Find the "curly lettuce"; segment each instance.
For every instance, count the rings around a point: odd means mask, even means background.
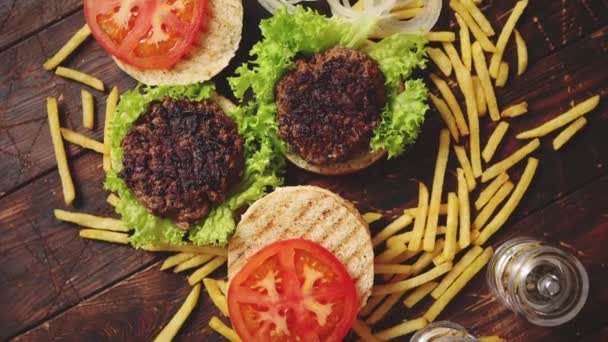
[[[283,10],[277,11],[273,17],[263,21],[260,25],[263,39],[255,45],[250,52],[252,60],[236,69],[237,76],[228,79],[235,96],[244,99],[248,91],[252,91],[254,98],[253,102],[259,113],[273,111],[273,116],[267,135],[274,135],[269,139],[276,143],[279,150],[285,148],[284,143],[274,134],[278,132],[278,125],[274,119],[274,88],[277,81],[288,71],[294,67],[296,56],[318,53],[335,46],[345,46],[361,50],[367,53],[378,62],[385,77],[388,102],[381,114],[381,124],[374,131],[370,144],[370,151],[386,150],[389,159],[402,154],[406,146],[413,143],[417,137],[428,107],[426,103],[429,91],[421,80],[409,79],[415,70],[425,68],[427,60],[425,50],[426,40],[422,35],[410,34],[394,34],[375,43],[366,39],[375,28],[376,20],[365,16],[351,23],[338,17],[327,18],[312,10],[297,6],[293,14]]]
[[[237,188],[231,191],[223,203],[213,208],[203,221],[194,225],[188,233],[182,230],[171,220],[158,217],[148,212],[121,178],[117,174],[122,168],[123,150],[120,143],[135,121],[145,110],[148,103],[166,96],[177,98],[185,98],[198,101],[211,98],[215,90],[214,85],[209,83],[181,86],[139,87],[124,93],[121,97],[116,114],[110,124],[109,137],[113,169],[106,173],[105,188],[119,195],[120,201],[116,208],[126,225],[135,228],[129,242],[136,248],[152,243],[182,244],[186,234],[193,243],[200,245],[225,245],[236,226],[235,211],[243,206],[251,203],[263,196],[267,190],[281,185],[283,181],[279,176],[284,166],[282,154],[277,151],[274,143],[268,134],[268,128],[262,117],[252,115],[250,107],[237,107],[227,113],[237,124],[239,132],[245,140],[245,165],[243,178]]]

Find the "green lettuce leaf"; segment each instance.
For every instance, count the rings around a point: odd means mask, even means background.
[[[126,225],[135,229],[130,239],[132,245],[138,248],[150,243],[183,244],[186,232],[178,228],[173,221],[155,216],[147,211],[117,174],[122,168],[123,150],[119,144],[140,114],[144,112],[148,103],[169,96],[175,98],[185,98],[198,101],[210,98],[213,94],[215,89],[211,83],[183,86],[138,87],[125,93],[121,96],[116,115],[111,123],[109,136],[113,169],[106,174],[105,188],[119,195],[120,201],[116,208]],[[192,227],[187,237],[197,245],[225,245],[236,226],[234,216],[236,210],[262,197],[268,189],[282,185],[282,179],[278,176],[282,171],[284,164],[283,156],[274,149],[275,144],[268,138],[266,125],[255,116],[251,115],[251,108],[236,108],[228,113],[237,123],[239,132],[245,139],[245,168],[242,182],[227,197],[225,202],[213,208],[206,219]]]
[[[228,79],[235,95],[242,100],[250,89],[254,96],[253,102],[258,111],[258,115],[263,115],[265,120],[273,120],[268,125],[268,134],[279,150],[286,148],[278,136],[278,130],[274,112],[271,118],[266,111],[274,108],[274,88],[277,81],[294,66],[294,58],[299,55],[309,55],[326,50],[335,46],[344,46],[359,49],[366,52],[379,63],[385,77],[388,102],[381,115],[382,121],[380,125],[374,132],[370,145],[370,151],[386,150],[389,158],[400,155],[407,145],[414,143],[428,107],[426,103],[428,92],[423,82],[419,80],[409,80],[405,81],[405,92],[400,92],[403,81],[410,77],[415,69],[422,69],[426,67],[426,54],[424,49],[427,42],[423,35],[407,34],[394,34],[375,43],[365,39],[375,28],[376,20],[368,17],[363,17],[352,23],[337,17],[327,18],[312,10],[297,6],[293,14],[281,9],[271,18],[261,22],[260,27],[264,38],[254,46],[250,52],[253,60],[240,66],[236,71],[237,76]]]

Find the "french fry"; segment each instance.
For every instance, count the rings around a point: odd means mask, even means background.
[[[386,296],[371,296],[368,300],[366,304],[359,312],[358,316],[361,317],[369,315],[382,301]]]
[[[403,263],[415,257],[422,252],[421,250],[419,251],[407,251],[394,258],[390,260],[390,262],[395,263]]]
[[[474,240],[474,244],[478,245],[482,245],[495,233],[501,228],[508,219],[519,203],[534,177],[538,164],[538,160],[534,158],[528,158],[528,162],[520,179],[508,200],[501,209],[487,225],[482,230],[478,238]]]
[[[54,151],[61,183],[65,203],[69,205],[75,200],[75,189],[69,169],[67,158],[61,134],[57,102],[55,98],[48,97],[47,100],[47,111],[49,127]]]
[[[377,274],[410,274],[413,272],[413,268],[411,265],[391,264],[377,264],[375,265],[374,266],[374,273]]]
[[[500,65],[503,58],[504,52],[509,39],[512,32],[517,22],[521,16],[528,3],[528,0],[520,0],[515,5],[500,34],[496,44],[496,49],[493,54],[491,60],[489,68],[489,73],[492,77],[496,79],[498,75]]]
[[[374,263],[379,264],[384,264],[389,263],[393,260],[398,256],[406,252],[407,250],[405,244],[397,244],[391,246],[383,252],[375,257],[374,259]]]
[[[429,196],[428,189],[424,183],[419,182],[419,189],[418,208],[416,212],[415,220],[410,241],[408,247],[408,249],[412,251],[416,251],[420,250],[420,247],[424,233],[427,214],[428,214]]]
[[[374,335],[374,337],[383,341],[389,340],[398,337],[406,335],[423,328],[428,324],[428,321],[423,317],[407,321],[406,321],[395,326],[381,331]]]
[[[412,308],[432,291],[439,283],[432,281],[418,287],[413,291],[404,299],[403,304],[408,308]]]
[[[524,114],[527,113],[528,109],[528,104],[526,101],[522,101],[503,110],[502,114],[501,112],[501,117],[506,118],[511,118],[519,116]]]
[[[227,296],[228,290],[228,285],[226,281],[225,280],[217,279],[216,282],[220,290],[224,296]]]
[[[459,134],[455,119],[454,118],[446,103],[442,99],[437,97],[430,93],[431,100],[438,111],[456,143],[460,142],[459,141]]]
[[[401,291],[399,292],[393,293],[387,296],[384,295],[380,296],[372,296],[372,298],[381,298],[380,300],[385,299],[373,312],[365,321],[368,324],[374,324],[381,320],[399,300],[403,296],[406,291]],[[401,281],[405,279],[410,275],[407,274],[399,274],[392,280],[395,282]]]
[[[381,341],[380,340],[374,337],[371,332],[371,328],[368,326],[363,322],[357,319],[353,322],[351,329],[360,337],[362,341],[377,342]]]
[[[109,132],[112,119],[115,112],[118,100],[118,88],[114,86],[112,90],[106,100],[104,131],[103,140],[104,146],[103,167],[104,171],[108,172],[112,168],[110,152]]]
[[[497,121],[500,119],[500,115],[494,90],[487,67],[485,57],[479,42],[474,42],[472,45],[472,54],[474,66],[484,92],[484,96],[486,101],[489,113],[492,121]]]
[[[196,284],[198,285],[194,286],[184,302],[177,312],[166,326],[165,326],[154,340],[156,342],[169,342],[173,339],[196,305],[200,294],[200,284]]]
[[[466,267],[462,273],[445,291],[441,296],[440,295],[423,316],[425,318],[430,322],[434,321],[441,312],[449,303],[466,285],[489,261],[493,253],[492,247],[488,247],[470,264]]]
[[[498,87],[503,87],[506,83],[508,78],[509,72],[509,64],[504,61],[500,63],[499,70],[496,79],[495,86]]]
[[[408,208],[404,210],[404,213],[409,215],[413,217],[416,217],[417,213],[417,208],[415,207],[413,208]],[[441,203],[439,209],[439,215],[447,215],[447,203]]]
[[[198,267],[204,264],[210,260],[214,257],[213,255],[203,254],[199,254],[194,257],[184,261],[175,267],[173,272],[175,273],[179,273],[184,271],[187,270]]]
[[[456,37],[454,32],[444,31],[432,31],[425,34],[425,38],[430,42],[451,42],[455,41]]]
[[[406,214],[403,214],[394,221],[388,225],[371,239],[373,247],[375,247],[379,245],[385,241],[399,231],[411,224],[413,219],[412,217]]]
[[[439,136],[439,146],[436,161],[433,183],[432,187],[427,220],[423,240],[423,249],[429,252],[434,250],[435,246],[436,231],[439,213],[439,207],[441,199],[446,168],[449,155],[450,138],[448,130],[442,129]]]
[[[466,248],[470,243],[470,214],[469,193],[467,184],[465,176],[463,169],[459,168],[457,169],[458,191],[458,207],[459,211],[458,215],[459,219],[459,237],[458,244],[460,249]]]
[[[524,39],[518,30],[514,29],[516,45],[517,50],[518,62],[518,68],[517,75],[520,76],[524,73],[527,68],[528,62],[528,52],[526,43]]]
[[[516,137],[519,139],[525,139],[537,137],[542,137],[568,124],[596,108],[599,103],[600,97],[599,95],[595,95],[584,101],[578,104],[568,111],[545,123],[536,128],[520,133]]]
[[[473,222],[472,226],[474,230],[480,231],[499,205],[510,193],[514,189],[514,184],[510,181],[505,182],[496,193],[478,214]]]
[[[66,59],[69,55],[89,37],[91,33],[90,29],[86,23],[84,26],[77,31],[59,51],[43,64],[43,68],[48,71],[53,69]]]
[[[92,76],[82,72],[73,69],[62,67],[57,67],[55,74],[62,77],[76,81],[89,86],[100,91],[104,91],[104,85],[102,81]]]
[[[462,257],[454,266],[446,276],[442,278],[441,282],[431,291],[431,296],[436,299],[440,297],[454,281],[457,277],[461,275],[464,270],[483,252],[483,247],[475,246],[462,256]]]
[[[474,89],[475,97],[477,106],[478,116],[481,117],[485,116],[487,113],[487,107],[484,90],[481,84],[481,82],[478,76],[472,76],[473,85]]]
[[[95,140],[84,135],[66,128],[60,128],[62,136],[66,141],[94,151],[103,154],[104,150],[103,144]]]
[[[377,221],[382,218],[382,214],[373,212],[369,212],[362,215],[362,216],[366,223],[370,224]]]
[[[437,48],[427,47],[425,50],[430,58],[433,62],[447,78],[452,74],[452,65],[449,59],[441,49]]]
[[[436,266],[443,264],[448,261],[452,261],[453,259],[454,258],[449,259],[449,257],[447,257],[442,253],[440,253],[432,259],[432,263]],[[456,244],[455,248],[455,252],[456,254],[460,252],[461,250],[457,244]]]
[[[432,81],[438,89],[445,100],[455,119],[460,135],[465,136],[469,134],[469,131],[462,111],[453,93],[445,81],[434,74],[431,74],[430,77]]]
[[[207,325],[212,329],[227,339],[231,342],[240,342],[241,340],[235,331],[224,323],[217,317],[213,316]]]
[[[226,297],[222,294],[216,281],[216,280],[209,278],[204,278],[203,283],[212,301],[222,314],[227,317],[229,316]]]
[[[494,130],[489,138],[487,143],[482,152],[482,156],[485,162],[487,163],[491,160],[495,153],[498,146],[502,140],[506,133],[510,125],[507,122],[501,121]]]
[[[509,177],[507,173],[502,173],[492,181],[480,194],[478,198],[475,202],[475,207],[478,211],[484,206],[485,206],[498,190],[505,182],[509,180]]]
[[[448,211],[446,229],[447,227],[445,238],[445,245],[443,251],[443,256],[444,260],[448,261],[453,260],[456,253],[457,240],[458,218],[458,199],[455,193],[451,192],[448,195]]]
[[[93,97],[90,92],[86,91],[87,90],[82,89],[81,94],[83,113],[83,127],[90,129],[94,129],[94,104]]]
[[[127,233],[116,232],[112,231],[92,229],[81,229],[79,232],[79,236],[86,239],[91,239],[110,242],[121,244],[128,244],[129,240],[129,237]]]
[[[377,285],[372,288],[372,295],[382,295],[396,293],[405,291],[419,286],[435,279],[448,272],[452,267],[452,262],[447,262],[438,266],[437,266],[426,272],[412,278],[384,285]]]
[[[506,158],[501,161],[496,163],[484,171],[482,175],[481,181],[485,183],[490,180],[502,173],[507,171],[513,166],[530,154],[536,150],[540,145],[540,140],[537,138],[527,144],[516,151],[510,156]]]
[[[471,50],[471,45],[469,29],[463,19],[457,14],[455,14],[456,19],[459,26],[459,38],[460,42],[461,58],[462,62],[466,69],[470,72],[472,63]]]
[[[432,263],[434,258],[442,254],[442,251],[446,242],[442,238],[436,242],[435,249],[431,252],[427,252],[423,253],[413,265],[413,274],[416,275],[418,274]]]
[[[413,18],[422,12],[423,8],[424,7],[415,7],[413,8],[408,8],[391,11],[390,16],[394,19],[400,20],[404,20]]]
[[[412,233],[411,231],[403,233],[392,236],[386,240],[386,244],[389,249],[392,247],[396,246],[398,244],[406,244],[411,241]]]
[[[559,133],[553,141],[552,145],[554,150],[558,150],[576,134],[580,130],[586,125],[587,121],[584,117],[580,117],[571,124],[565,128],[562,132]]]
[[[224,257],[217,256],[190,275],[188,279],[189,284],[193,286],[199,282],[225,263],[227,259]]]
[[[480,43],[482,48],[486,51],[490,52],[494,52],[496,49],[495,45],[488,39],[488,37],[474,20],[469,13],[462,4],[461,2],[454,0],[449,1],[449,5],[456,13],[460,15],[471,31],[476,40]]]
[[[454,145],[454,150],[459,163],[464,171],[467,182],[467,186],[469,191],[473,191],[476,186],[476,182],[475,177],[473,173],[472,167],[470,163],[465,150],[462,146]]]
[[[178,253],[171,256],[166,259],[161,266],[160,270],[163,271],[171,268],[185,261],[194,257],[195,257],[195,253],[187,253],[181,252],[183,253]]]
[[[109,194],[106,200],[107,202],[108,203],[114,207],[118,206],[120,202],[120,198],[114,194]]]
[[[147,251],[154,252],[184,252],[200,254],[210,254],[218,256],[222,256],[226,257],[228,253],[226,248],[222,247],[210,246],[197,246],[189,243],[185,243],[180,245],[158,244],[149,244],[142,247],[142,249]]]
[[[480,336],[478,339],[479,342],[507,342],[507,340],[498,336],[494,335],[490,336]]]
[[[475,4],[472,0],[460,0],[463,6],[472,17],[486,36],[491,37],[495,35],[495,32],[491,25],[489,21],[481,11]]]
[[[81,226],[89,228],[112,231],[123,232],[131,231],[121,220],[110,218],[91,215],[83,213],[65,211],[60,209],[55,209],[54,212],[55,218],[62,221],[74,223]]]

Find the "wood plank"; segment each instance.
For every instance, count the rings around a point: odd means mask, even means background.
[[[77,226],[56,221],[51,209],[64,207],[58,174],[52,173],[37,180],[22,190],[0,200],[0,219],[2,230],[0,237],[0,262],[3,266],[0,272],[0,299],[3,309],[0,313],[0,340],[3,340],[72,306],[104,287],[153,262],[158,255],[136,251],[129,247],[83,240],[78,235]],[[106,192],[102,190],[102,179],[101,156],[89,154],[71,164],[79,198],[79,208],[98,215],[115,216],[111,207],[105,201]]]
[[[546,208],[513,225],[494,246],[512,236],[526,235],[550,240],[555,243],[564,241],[570,244],[590,273],[591,279],[590,297],[582,313],[573,322],[558,328],[547,329],[533,326],[508,311],[491,298],[483,275],[477,276],[461,295],[450,304],[441,318],[451,320],[470,328],[475,334],[482,335],[498,334],[512,341],[548,340],[555,341],[571,341],[587,334],[592,334],[608,323],[608,316],[603,315],[603,307],[608,304],[608,294],[603,288],[608,279],[608,275],[603,269],[608,257],[601,247],[608,243],[608,223],[605,217],[608,213],[604,204],[608,201],[608,176],[605,176]],[[142,272],[119,283],[101,294],[84,301],[41,326],[19,337],[18,340],[40,340],[68,338],[78,340],[94,338],[104,340],[122,340],[127,339],[150,340],[170,318],[181,304],[190,289],[184,277],[158,271],[159,263]],[[179,335],[182,340],[216,340],[220,337],[209,330],[206,324],[212,315],[221,315],[204,292],[197,307]],[[399,306],[400,315],[394,315],[393,323],[404,319],[403,310]],[[224,276],[219,270],[213,277],[218,278]],[[425,307],[430,303],[427,299],[420,307]],[[407,317],[417,317],[419,310]],[[74,331],[74,325],[82,328]],[[487,319],[479,320],[481,314]]]
[[[82,7],[82,0],[63,0],[59,1],[31,0],[8,0],[0,2],[0,33],[0,51],[3,51],[6,47],[43,28],[47,25],[57,21],[81,7]]]

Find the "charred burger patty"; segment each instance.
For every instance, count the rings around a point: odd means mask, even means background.
[[[384,85],[384,77],[377,62],[363,52],[343,47],[336,47],[322,53],[318,53],[307,59],[297,59],[295,68],[284,75],[275,88],[278,122],[281,136],[290,146],[293,151],[310,163],[318,165],[345,161],[364,150],[369,150],[369,144],[373,131],[381,121],[381,112],[386,104],[386,95]]]
[[[207,215],[211,205],[223,202],[227,191],[240,180],[244,163],[243,146],[243,138],[239,136],[236,125],[215,102],[207,101],[200,102],[185,100],[178,100],[166,97],[161,101],[154,101],[149,104],[145,113],[138,118],[121,143],[123,150],[123,168],[119,175],[144,206],[156,216],[172,219],[184,228]]]

